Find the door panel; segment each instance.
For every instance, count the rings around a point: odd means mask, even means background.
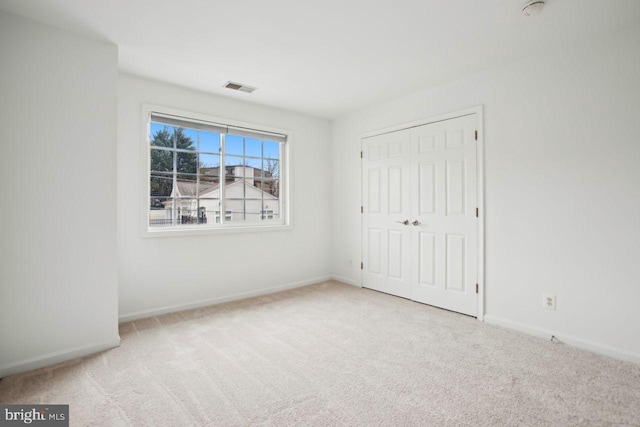
[[[464,272],[465,258],[465,235],[447,234],[446,237],[446,278],[445,289],[450,290],[464,292],[465,288]]]
[[[368,208],[369,206],[369,213],[377,214],[381,214],[381,170],[377,168],[378,169],[370,169],[368,172],[368,184],[367,184],[369,199]]]
[[[465,179],[464,175],[465,167],[464,161],[446,161],[446,179],[444,191],[446,192],[446,215],[465,214]]]
[[[412,227],[416,232],[412,234],[412,266],[420,266],[412,275],[411,299],[470,315],[477,316],[477,296],[475,292],[478,262],[477,258],[478,226],[475,210],[477,205],[476,144],[474,136],[476,127],[475,114],[423,126],[412,128],[412,153],[411,158],[413,175],[412,184],[412,206],[411,221],[418,220],[420,224]],[[424,190],[425,180],[423,173],[425,164],[433,165],[433,196]],[[434,239],[435,256],[426,249],[423,235],[427,231]],[[424,271],[428,271],[431,267],[434,271],[435,282],[430,283],[424,279]],[[425,140],[433,140],[433,149],[424,150]],[[435,200],[433,210],[422,208],[431,204]]]
[[[403,253],[403,233],[395,230],[389,230],[388,235],[389,248],[388,249],[388,272],[390,278],[402,280],[403,276],[402,267],[403,261],[402,263],[403,256],[408,255]]]
[[[403,200],[402,181],[402,165],[388,167],[388,179],[389,209],[389,213],[394,214],[402,214],[403,209],[408,202],[407,200]]]
[[[419,263],[418,267],[419,271],[418,276],[418,284],[430,286],[435,286],[436,245],[436,236],[434,233],[426,232],[418,232],[418,238],[419,244],[418,248],[419,252],[417,257]]]
[[[409,172],[410,162],[410,132],[407,130],[364,139],[363,144],[363,219],[363,283],[365,287],[407,298],[410,296],[410,247],[411,241],[410,226],[401,223],[409,218],[410,210]]]
[[[421,162],[418,165],[419,169],[418,184],[419,198],[418,202],[419,206],[419,214],[435,214],[435,193],[436,195],[435,187],[436,183],[435,178],[435,163]]]
[[[380,264],[381,266],[380,260],[382,252],[381,243],[381,229],[369,228],[368,233],[368,257],[364,257],[367,259],[368,270],[371,274],[376,275],[380,275],[381,271]]]

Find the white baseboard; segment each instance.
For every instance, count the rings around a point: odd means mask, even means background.
[[[16,374],[41,368],[92,354],[120,346],[120,337],[118,336],[112,340],[104,342],[96,343],[90,345],[71,348],[49,353],[44,355],[33,357],[4,365],[0,367],[0,378]]]
[[[484,315],[485,322],[526,333],[532,335],[548,339],[554,336],[561,342],[575,347],[580,348],[617,359],[640,364],[640,355],[636,355],[604,345],[556,332],[549,331],[529,325],[524,324],[491,315]]]
[[[119,316],[119,322],[121,323],[164,314],[198,308],[208,306],[254,297],[275,293],[323,282],[331,279],[331,276],[323,276],[310,279],[258,290],[234,294],[227,296],[196,301],[189,303],[179,304],[146,310],[125,314]]]
[[[357,287],[362,287],[359,281],[342,276],[338,275],[333,275],[332,274],[331,279],[347,284]]]

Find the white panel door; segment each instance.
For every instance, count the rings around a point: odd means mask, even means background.
[[[363,283],[365,287],[406,298],[410,298],[410,263],[411,227],[408,220],[410,212],[410,155],[411,131],[406,130],[363,139]]]
[[[477,317],[478,240],[477,197],[477,148],[475,139],[476,114],[461,117],[363,139],[363,286],[369,288]]]
[[[411,214],[412,227],[411,240],[412,273],[411,299],[473,316],[477,316],[477,296],[476,289],[478,265],[478,221],[476,216],[477,198],[477,168],[476,164],[477,148],[475,140],[476,120],[475,114],[412,128],[411,133]]]

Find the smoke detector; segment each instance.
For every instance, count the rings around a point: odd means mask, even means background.
[[[257,88],[247,85],[235,82],[227,81],[229,82],[225,83],[223,87],[244,92],[251,93],[257,89]]]
[[[538,0],[530,0],[525,3],[522,7],[522,11],[523,15],[528,16],[534,16],[539,14],[543,9],[546,1]]]

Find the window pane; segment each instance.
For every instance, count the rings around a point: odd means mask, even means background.
[[[266,193],[265,198],[270,198],[267,196],[272,196],[277,198],[279,194],[279,180],[263,179],[261,180],[256,180],[256,186]]]
[[[168,226],[172,225],[172,211],[171,213],[172,202],[171,198],[161,197],[151,197],[149,205],[150,206],[149,213],[149,226],[156,227]]]
[[[260,216],[262,208],[262,199],[247,199],[245,202],[245,211],[246,221],[256,222],[260,220]]]
[[[164,130],[165,125],[158,123],[152,121],[150,124],[150,135],[153,137],[157,132],[162,130],[163,128]]]
[[[280,165],[278,161],[271,159],[264,159],[263,162],[263,170],[265,171],[264,176],[266,178],[274,178],[274,179],[279,177],[279,165]]]
[[[151,149],[150,152],[150,168],[152,172],[173,172],[173,160],[174,152],[170,151]]]
[[[255,169],[261,170],[262,168],[262,160],[260,159],[254,159],[248,158],[246,159],[245,160],[245,165]]]
[[[204,198],[200,198],[198,201],[198,224],[216,224],[216,215],[220,210],[220,203],[219,199]]]
[[[262,157],[262,141],[252,138],[245,138],[245,156],[258,157]]]
[[[176,199],[176,217],[178,225],[183,225],[198,224],[198,203],[197,199]]]
[[[230,199],[244,199],[245,195],[245,189],[242,183],[242,179],[231,179],[227,178],[227,179],[224,191],[225,193],[225,198]]]
[[[245,157],[227,155],[225,158],[225,166],[228,167],[239,166],[243,166],[245,161]]]
[[[228,156],[225,158],[225,162],[226,176],[227,182],[232,182],[238,179],[235,178],[243,178],[245,173],[243,165],[245,159],[242,157],[238,157]]]
[[[226,154],[237,155],[244,155],[244,148],[243,144],[244,138],[236,135],[227,134],[225,140],[225,150]]]
[[[150,197],[166,197],[171,196],[172,191],[173,187],[173,175],[153,174],[152,172],[150,179]]]
[[[211,132],[201,131],[200,134],[200,151],[210,153],[220,153],[220,134]]]
[[[176,154],[177,158],[176,169],[178,173],[197,173],[198,157],[196,153],[191,153],[177,152]]]
[[[219,179],[216,175],[216,177],[205,175],[199,175],[199,197],[211,197],[218,198],[220,193],[219,190]]]
[[[252,178],[246,178],[245,181],[244,194],[244,198],[249,199],[258,199],[260,200],[269,195],[265,193],[259,188],[260,182]],[[259,206],[255,209],[260,210]]]
[[[199,154],[199,166],[201,174],[205,174],[218,176],[219,174],[220,159],[219,155],[211,154]]]
[[[264,200],[262,214],[263,220],[272,219],[279,219],[279,200]]]
[[[175,197],[184,197],[197,196],[196,191],[196,175],[190,175],[178,174],[177,177],[177,194],[174,194]]]
[[[238,199],[226,198],[226,208],[230,213],[230,217],[228,222],[237,222],[244,221],[245,217],[244,199]]]
[[[167,209],[167,207],[171,208],[171,200],[173,200],[169,197],[158,197],[154,196],[149,198],[149,204],[150,210],[154,211],[163,210],[163,211]]]
[[[263,157],[278,160],[280,156],[280,144],[276,142],[267,141],[263,141]]]
[[[151,122],[150,131],[150,139],[151,137],[150,145],[153,146],[173,148],[173,140],[172,136],[174,131],[174,127],[170,126],[163,125],[156,123]]]
[[[197,139],[195,131],[189,129],[179,128],[175,128],[172,137],[176,138],[176,149],[183,149],[195,151],[197,143]]]
[[[195,151],[197,148],[198,134],[198,130],[188,128],[184,128],[184,135],[185,137],[190,139],[194,143],[193,148]]]

